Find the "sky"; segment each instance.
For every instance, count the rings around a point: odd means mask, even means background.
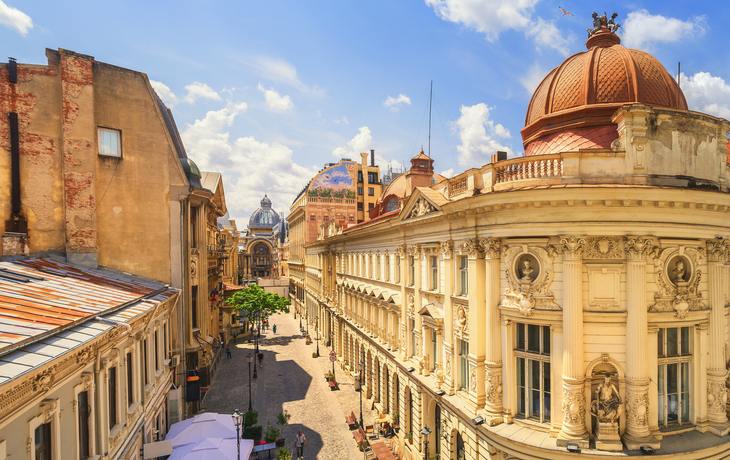
[[[589,2],[573,0],[521,0],[215,1],[76,1],[0,0],[0,57],[14,56],[20,63],[46,64],[45,48],[62,48],[93,56],[96,60],[146,73],[157,93],[172,110],[188,154],[203,171],[222,172],[229,214],[242,229],[266,192],[277,211],[287,214],[296,195],[324,165],[374,149],[381,172],[404,167],[423,148],[429,154],[429,91],[433,81],[430,151],[437,172],[449,176],[486,163],[497,149],[518,157],[524,153],[520,134],[531,94],[543,77],[567,57],[585,50],[586,30],[592,25],[591,12],[617,12],[623,46],[651,52],[674,76],[681,61],[681,85],[691,109],[730,119],[730,71],[724,19],[730,16],[730,2],[674,1]],[[563,16],[560,6],[573,14]]]

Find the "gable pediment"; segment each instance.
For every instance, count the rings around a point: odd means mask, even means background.
[[[441,206],[449,201],[439,192],[426,187],[416,187],[404,206],[403,211],[400,215],[402,216],[402,220],[408,220],[422,217],[426,215],[441,211]]]

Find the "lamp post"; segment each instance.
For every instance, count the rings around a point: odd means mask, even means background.
[[[248,352],[247,358],[249,374],[249,406],[248,410],[252,412],[252,407],[251,388],[251,365],[253,361],[253,357],[250,352],[249,354]]]
[[[425,452],[425,459],[428,460],[428,435],[430,435],[432,431],[426,426],[428,425],[424,425],[424,427],[420,432],[421,435],[424,436]]]
[[[255,343],[255,350],[254,357],[258,358],[258,351],[259,353],[258,344],[258,331],[255,331],[254,335]],[[257,380],[258,375],[257,374],[257,369],[254,363],[253,370],[253,378]]]
[[[318,321],[319,317],[317,315],[315,318],[316,321],[315,332],[316,337],[317,345],[316,353],[319,358],[319,351],[318,336],[319,338],[318,329]]]
[[[332,350],[333,352],[335,351],[334,340],[334,332],[330,333],[331,339]],[[333,375],[335,372],[335,363],[336,362],[332,361],[333,370],[332,371]]]
[[[359,380],[360,402],[360,428],[364,427],[363,426],[362,402],[362,390],[363,392],[362,383],[362,378],[364,362],[359,362],[360,370],[359,377],[358,375]]]
[[[240,429],[242,421],[242,415],[238,409],[236,409],[232,416],[234,424],[236,428],[237,436],[237,460],[240,460]]]
[[[303,332],[302,321],[302,317],[301,319],[302,315],[300,311],[299,313],[299,318],[300,322],[299,320],[300,326],[300,332]]]

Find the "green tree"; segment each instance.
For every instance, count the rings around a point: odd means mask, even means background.
[[[280,312],[289,313],[290,300],[283,297],[278,294],[264,291],[259,285],[253,284],[237,292],[226,301],[227,304],[232,306],[242,317],[246,316],[251,323],[255,317],[267,317]]]

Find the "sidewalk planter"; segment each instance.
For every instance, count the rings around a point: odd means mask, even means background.
[[[408,440],[409,444],[413,444],[413,437],[412,433],[407,433],[405,436],[406,439]]]
[[[281,438],[283,439],[278,439],[276,442],[276,447],[278,447],[280,448],[285,446],[285,439]]]
[[[318,356],[316,352],[316,351],[312,353],[312,357],[314,358],[317,358]]]

